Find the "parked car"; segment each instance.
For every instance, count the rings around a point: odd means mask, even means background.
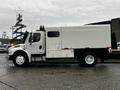
[[[9,44],[2,44],[4,45],[0,45],[0,52],[8,52],[8,48],[12,46]]]
[[[0,45],[0,52],[7,52],[7,48],[6,45]]]

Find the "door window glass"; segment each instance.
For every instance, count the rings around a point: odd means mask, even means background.
[[[31,42],[36,42],[40,41],[40,37],[41,37],[40,33],[34,33],[34,34],[30,36],[29,41],[29,43],[31,39],[33,41]]]

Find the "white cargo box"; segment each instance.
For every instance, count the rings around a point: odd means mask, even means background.
[[[61,33],[62,37],[61,35],[62,41],[61,39],[62,43],[62,48],[103,48],[110,47],[111,45],[111,34],[110,27],[111,26],[107,25],[102,26],[104,25],[95,26],[97,25],[92,26],[88,25],[90,26],[85,25],[87,26],[71,27],[62,27],[61,30],[62,30]]]

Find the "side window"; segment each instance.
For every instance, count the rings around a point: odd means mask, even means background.
[[[40,33],[34,33],[33,36],[33,42],[37,42],[40,41]]]
[[[33,41],[31,42],[36,42],[40,41],[40,37],[41,37],[40,33],[34,33],[31,37],[30,35],[29,41],[29,43],[31,39]]]
[[[60,35],[59,31],[48,31],[47,34],[48,37],[59,37]]]

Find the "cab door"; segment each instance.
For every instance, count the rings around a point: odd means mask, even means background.
[[[29,37],[27,47],[27,51],[31,54],[44,54],[45,52],[45,43],[44,39],[45,41],[44,36],[44,32],[42,31],[38,31],[40,32],[31,33]]]
[[[46,37],[46,57],[49,58],[56,58],[61,57],[61,33],[60,28],[47,28]]]

